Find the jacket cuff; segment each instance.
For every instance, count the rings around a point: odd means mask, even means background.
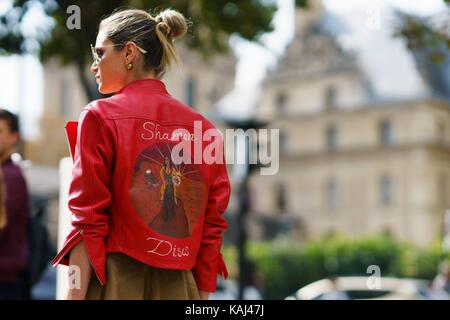
[[[60,264],[63,265],[68,266],[69,264],[69,253],[72,248],[82,240],[82,230],[80,230],[74,229],[68,236],[65,241],[62,248],[52,261],[51,263],[53,267],[55,267]]]
[[[220,252],[219,261],[219,265],[218,274],[222,276],[224,280],[228,278],[228,271],[225,262],[221,253]]]
[[[55,267],[59,264],[69,266],[69,253],[72,248],[81,241],[83,241],[86,248],[90,263],[98,279],[103,286],[106,282],[106,273],[105,269],[106,251],[104,240],[105,239],[97,235],[88,233],[82,229],[78,230],[74,230],[70,233],[61,250],[52,261],[52,266]]]
[[[222,254],[219,254],[219,258],[217,262],[217,265],[214,271],[210,270],[203,269],[203,271],[201,267],[194,268],[193,272],[197,287],[200,290],[208,292],[215,292],[217,287],[217,276],[220,275],[225,279],[228,277],[228,273]]]
[[[106,261],[106,248],[104,238],[97,235],[90,235],[84,234],[83,238],[91,264],[98,279],[103,286],[106,282],[106,267],[105,269]]]

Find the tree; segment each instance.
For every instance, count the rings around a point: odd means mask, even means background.
[[[408,49],[412,52],[421,73],[424,78],[429,84],[433,94],[446,98],[450,98],[450,79],[448,76],[450,53],[450,0],[442,0],[447,4],[446,14],[443,19],[425,18],[420,18],[406,14],[400,14],[400,18],[401,23],[394,35],[404,38]]]
[[[145,9],[152,8],[156,11],[170,7],[184,13],[190,20],[191,27],[185,41],[189,47],[198,50],[207,58],[214,54],[228,51],[228,39],[231,34],[236,34],[251,41],[258,41],[262,34],[274,30],[271,21],[277,8],[275,1],[267,0],[238,0],[234,1],[222,0],[173,0],[169,1],[155,0],[119,0],[97,1],[51,0],[13,0],[12,7],[0,16],[0,53],[27,53],[26,43],[27,39],[20,26],[31,7],[37,3],[41,4],[46,14],[54,19],[55,24],[48,35],[37,39],[40,49],[40,57],[43,62],[50,57],[59,57],[64,64],[73,63],[77,66],[79,77],[88,98],[92,100],[98,97],[86,72],[87,68],[91,63],[89,44],[94,43],[100,19],[118,8],[127,6]],[[76,5],[80,8],[81,28],[71,30],[67,27],[66,22],[72,12],[67,10],[71,5]],[[304,6],[305,0],[301,0],[299,4]]]
[[[450,49],[450,19],[448,18],[444,21],[442,21],[440,25],[435,27],[430,19],[423,19],[407,14],[401,14],[401,18],[402,22],[395,34],[402,37],[406,40],[407,45],[410,50],[421,49],[426,48],[430,49],[430,57],[434,62],[438,63],[442,62],[445,58],[439,48],[439,47],[443,45]],[[443,0],[447,5],[447,15],[450,14],[450,0]]]

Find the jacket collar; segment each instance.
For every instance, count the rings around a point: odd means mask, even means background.
[[[165,84],[160,80],[158,79],[139,79],[141,80],[136,80],[132,81],[126,85],[115,94],[130,92],[136,90],[142,90],[159,93],[166,94],[168,94]]]

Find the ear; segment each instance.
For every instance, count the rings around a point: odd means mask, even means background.
[[[14,146],[19,142],[20,136],[18,132],[13,132],[15,133],[11,133],[11,141],[12,141]]]
[[[132,42],[130,41],[125,44],[125,58],[127,62],[129,62],[133,61],[136,56],[136,52],[137,50],[136,45]]]

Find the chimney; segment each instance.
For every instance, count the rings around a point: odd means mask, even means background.
[[[295,36],[300,36],[304,34],[307,30],[309,25],[318,19],[323,12],[323,5],[321,0],[308,0],[306,8],[297,7],[295,13]]]

